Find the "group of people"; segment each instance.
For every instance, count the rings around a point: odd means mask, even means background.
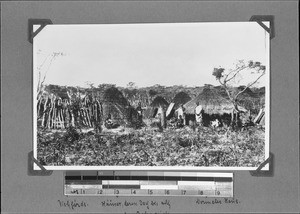
[[[174,118],[176,126],[176,128],[183,128],[188,122],[184,106],[181,104],[179,108],[177,110],[176,118]],[[197,101],[196,106],[194,111],[195,117],[196,125],[202,125],[203,123],[203,107]],[[116,128],[120,125],[114,123],[111,117],[111,113],[110,115],[109,113],[104,123],[105,127],[108,129]],[[137,117],[137,121],[142,123],[143,121],[143,110],[141,106],[141,103],[138,103],[138,105],[136,109],[135,109],[137,114],[136,117]],[[165,128],[166,126],[166,116],[162,112],[158,112],[157,115],[160,125]]]
[[[177,111],[177,121],[176,126],[177,128],[181,128],[187,125],[187,120],[184,106],[181,104]],[[196,106],[194,111],[196,123],[198,125],[202,125],[203,119],[203,107],[197,101]]]

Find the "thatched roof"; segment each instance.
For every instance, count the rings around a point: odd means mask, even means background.
[[[112,119],[118,122],[119,124],[130,123],[132,118],[131,114],[135,114],[135,108],[131,107],[129,102],[128,101],[123,95],[121,91],[114,87],[113,87],[106,89],[103,94],[102,100],[103,112],[104,119],[106,119],[109,114],[111,115]]]
[[[130,105],[127,99],[123,96],[122,92],[118,90],[118,89],[114,87],[109,87],[111,88],[106,89],[103,94],[103,98],[102,99],[104,103],[108,103],[107,102],[121,105],[122,106],[128,106]]]
[[[160,106],[164,107],[168,107],[169,104],[168,103],[163,97],[159,96],[156,96],[158,97],[154,97],[156,98],[152,101],[151,106],[156,108]]]
[[[257,94],[253,92],[250,88],[247,88],[240,96],[244,98],[248,97],[252,98],[256,98],[257,96]],[[236,88],[236,91],[237,93],[245,89],[246,86],[240,86]]]
[[[258,89],[257,93],[260,97],[265,95],[265,87],[262,87]]]
[[[226,98],[228,98],[228,94],[226,92],[225,88],[221,86],[215,86],[214,89],[216,89],[217,93],[223,97]]]
[[[209,87],[207,87],[203,89],[203,91],[198,96],[184,105],[185,111],[188,114],[194,114],[195,109],[197,105],[196,103],[199,102],[200,106],[201,104],[204,110],[204,113],[209,114],[217,114],[222,115],[226,113],[226,114],[230,114],[234,108],[233,104],[227,99],[226,99],[219,94],[216,89]],[[247,110],[242,107],[238,106],[240,110],[246,112]]]
[[[151,107],[148,107],[144,109],[143,114],[145,118],[153,118],[155,115],[155,108]]]
[[[182,92],[177,93],[173,99],[173,103],[175,103],[175,106],[173,107],[177,108],[182,104],[184,104],[191,100],[191,98],[187,93],[182,91]]]

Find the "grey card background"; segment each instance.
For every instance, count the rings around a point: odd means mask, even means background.
[[[254,1],[219,1],[200,2],[194,1],[146,1],[140,2],[136,1],[70,2],[51,2],[1,2],[1,46],[2,100],[1,166],[2,212],[6,213],[81,212],[79,213],[96,212],[111,213],[122,212],[132,213],[159,212],[169,213],[178,212],[182,213],[195,212],[199,213],[216,212],[299,212],[299,145],[298,134],[299,74],[298,5],[298,1],[268,1],[264,2]],[[144,200],[165,200],[163,197],[110,198],[92,197],[63,197],[63,171],[56,171],[50,176],[27,176],[27,155],[32,149],[32,45],[27,41],[28,18],[41,18],[51,19],[54,24],[134,23],[153,22],[205,22],[248,21],[252,15],[275,15],[275,38],[271,40],[271,144],[270,149],[274,156],[274,177],[254,177],[247,171],[241,171],[235,172],[235,198],[239,200],[240,204],[214,204],[198,205],[194,197],[169,197],[171,207],[159,206],[147,208],[139,206],[123,207],[103,207],[100,202],[107,200],[123,202],[127,200],[135,201]],[[65,201],[74,199],[78,202],[85,201],[88,207],[70,209],[69,207],[61,207],[58,200]]]

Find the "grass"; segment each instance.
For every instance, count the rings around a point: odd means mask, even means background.
[[[193,129],[189,127],[185,127],[181,129],[168,128],[160,132],[155,128],[148,127],[136,130],[122,127],[117,133],[113,133],[108,130],[103,130],[102,134],[97,134],[90,132],[83,132],[70,127],[67,131],[62,131],[38,130],[38,140],[37,145],[38,159],[43,165],[50,166],[199,166],[207,166],[258,167],[264,160],[265,141],[264,139],[265,133],[263,129],[256,127],[252,127],[246,130],[238,131],[233,131],[222,128],[200,127]]]

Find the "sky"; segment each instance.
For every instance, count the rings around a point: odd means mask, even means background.
[[[226,69],[234,68],[235,63],[239,60],[254,60],[266,65],[268,59],[267,54],[269,50],[268,44],[269,34],[255,22],[220,22],[218,23],[164,23],[142,24],[114,24],[80,25],[47,25],[33,40],[34,66],[34,77],[36,83],[40,71],[42,79],[46,75],[44,84],[51,84],[87,87],[87,82],[92,83],[96,86],[100,84],[113,84],[124,87],[130,82],[134,82],[139,87],[145,87],[159,84],[164,86],[183,85],[191,87],[207,84],[219,85],[212,73],[214,67],[222,67]],[[255,76],[246,70],[238,83],[238,85],[245,85]],[[262,78],[257,86],[264,86],[266,81]],[[53,53],[64,53],[53,58]]]

